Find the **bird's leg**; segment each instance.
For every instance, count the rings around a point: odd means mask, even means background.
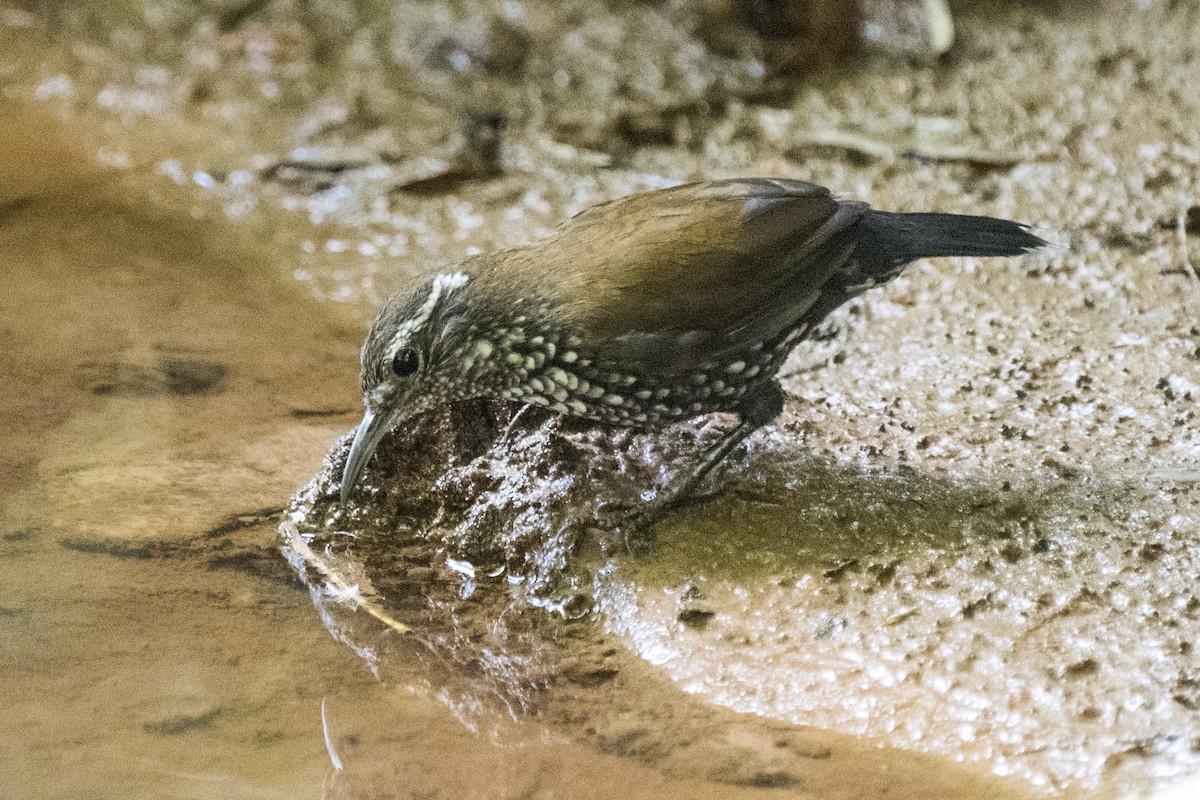
[[[699,461],[681,478],[674,481],[660,492],[657,496],[622,525],[628,538],[630,534],[650,526],[694,492],[707,475],[727,457],[729,453],[755,431],[771,421],[781,413],[784,399],[783,390],[776,379],[762,384],[746,397],[738,411],[740,419],[738,424],[727,432],[704,452]]]

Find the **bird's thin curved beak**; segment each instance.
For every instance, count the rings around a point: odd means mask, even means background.
[[[387,417],[377,417],[369,407],[365,409],[363,418],[358,427],[342,474],[340,493],[341,504],[345,504],[371,458],[378,444],[388,430]]]

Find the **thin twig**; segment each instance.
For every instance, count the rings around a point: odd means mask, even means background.
[[[1187,214],[1188,208],[1187,204],[1182,204],[1178,213],[1176,223],[1176,230],[1182,256],[1183,266],[1184,269],[1194,282],[1200,283],[1200,277],[1191,261],[1187,237]]]
[[[314,553],[292,522],[284,522],[280,528],[287,540],[290,547],[325,578],[327,589],[338,601],[349,605],[354,608],[361,608],[373,617],[399,633],[406,633],[411,631],[410,627],[399,622],[390,616],[377,605],[362,594],[357,585],[351,584],[344,579],[330,566]]]
[[[325,744],[332,765],[335,771],[343,771],[343,765],[335,749],[331,737],[326,712],[326,698],[323,698],[321,704],[321,719]]]
[[[826,359],[825,361],[819,362],[811,365],[803,366],[779,375],[778,377],[781,381],[790,379],[801,375],[814,373],[826,368],[829,366],[831,359]]]
[[[883,138],[879,138],[849,130],[835,129],[817,129],[798,135],[792,149],[819,146],[838,148],[868,158],[886,161],[907,157],[925,161],[947,163],[960,163],[983,169],[1009,169],[1019,164],[1043,159],[1045,154],[1036,152],[1025,155],[1011,151],[987,152],[969,143],[946,143],[924,139],[912,134],[894,133]]]

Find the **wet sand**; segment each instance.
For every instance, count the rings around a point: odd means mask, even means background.
[[[12,423],[6,426],[3,523],[3,639],[0,693],[9,698],[6,781],[22,797],[54,797],[373,796],[385,786],[416,796],[737,797],[746,789],[683,778],[687,760],[666,771],[598,751],[538,722],[503,722],[491,737],[469,732],[441,702],[405,688],[425,681],[418,673],[380,684],[357,656],[329,637],[279,550],[275,526],[286,497],[316,469],[326,447],[353,422],[355,326],[285,282],[286,269],[246,231],[192,212],[186,192],[151,199],[91,162],[66,127],[36,109],[7,105],[0,150],[21,156],[0,166],[3,175],[28,175],[44,162],[60,169],[51,182],[0,180],[21,193],[6,201],[0,249],[6,267],[4,381]],[[996,782],[947,764],[816,731],[807,734],[808,790],[821,797],[877,796],[884,786],[909,785],[923,796],[996,796]],[[325,702],[334,746],[348,769],[335,775],[323,742],[320,705]],[[743,746],[772,735],[768,723],[743,723]]]
[[[1197,198],[1195,11],[1161,4],[1094,15],[1026,8],[962,17],[959,48],[941,66],[882,55],[813,80],[783,107],[741,100],[700,113],[676,81],[623,105],[640,121],[685,97],[673,128],[604,150],[614,120],[573,108],[560,92],[508,128],[502,173],[427,194],[392,190],[436,174],[462,145],[457,111],[382,69],[319,93],[306,65],[315,47],[285,19],[218,39],[194,28],[199,55],[172,74],[132,68],[152,49],[143,33],[83,47],[64,21],[57,46],[46,47],[31,17],[5,17],[10,100],[0,110],[0,403],[6,422],[0,447],[0,694],[13,700],[4,741],[22,796],[519,796],[1105,797],[1167,785],[1198,770],[1196,542],[1200,454],[1195,412],[1200,291],[1183,264],[1200,242],[1174,223]],[[467,593],[445,558],[476,545],[453,518],[412,545],[398,516],[375,518],[375,550],[329,538],[340,564],[359,567],[403,619],[428,623],[411,641],[330,603],[314,580],[320,615],[279,550],[277,527],[294,491],[314,479],[291,509],[328,535],[348,518],[326,514],[341,436],[358,421],[356,354],[370,308],[423,264],[529,238],[590,203],[674,179],[768,173],[815,180],[885,208],[978,211],[1032,221],[1060,246],[1015,265],[957,259],[924,264],[839,316],[829,335],[794,356],[786,416],[732,459],[712,498],[675,514],[636,553],[587,550],[571,561],[597,612],[577,621],[532,608],[499,579]],[[565,59],[598,64],[578,103],[601,110],[612,32],[626,22],[608,13]],[[571,475],[571,447],[509,454],[515,474]],[[501,513],[501,558],[562,547]],[[738,94],[746,64],[733,58],[683,67]],[[395,500],[408,458],[400,436],[372,479]],[[279,180],[267,167],[295,154],[341,168]],[[644,35],[666,51],[693,52],[686,37],[666,27]],[[499,685],[520,686],[518,720],[491,706]],[[321,700],[345,771],[334,776],[321,731]],[[270,42],[282,66],[241,68]],[[644,486],[620,476],[597,488],[619,497]],[[536,505],[537,495],[515,493],[505,513]],[[478,668],[517,663],[507,676]]]

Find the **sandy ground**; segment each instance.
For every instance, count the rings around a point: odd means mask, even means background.
[[[10,427],[5,436],[0,682],[12,724],[4,744],[6,785],[24,797],[222,797],[371,796],[388,789],[412,796],[739,797],[756,784],[789,795],[802,784],[820,797],[872,797],[897,784],[920,796],[1025,796],[975,771],[823,731],[768,724],[679,698],[669,704],[676,730],[722,749],[726,759],[716,780],[696,765],[714,754],[682,751],[651,765],[630,745],[665,720],[649,693],[673,692],[668,681],[625,652],[617,684],[611,681],[614,640],[597,655],[598,624],[582,620],[583,641],[555,663],[573,677],[543,708],[545,719],[519,722],[475,704],[493,683],[453,660],[432,659],[369,628],[367,647],[400,647],[388,663],[330,638],[278,548],[276,524],[290,491],[314,472],[327,445],[350,423],[356,402],[353,363],[327,354],[353,350],[359,331],[288,284],[260,240],[188,205],[186,196],[150,199],[90,162],[63,125],[35,110],[6,104],[0,134],[6,175],[45,165],[52,180],[26,183],[19,203],[9,202],[0,241],[7,271],[3,370]],[[465,637],[498,608],[495,602],[450,620],[450,634]],[[606,728],[576,735],[602,703],[614,713]],[[730,753],[777,753],[769,762],[729,763]],[[536,659],[509,677],[525,688]],[[347,769],[333,770],[324,731],[331,744]],[[516,661],[516,646],[501,649],[500,660]],[[589,655],[607,663],[590,669]]]
[[[123,796],[155,795],[169,778],[181,797],[314,791],[328,775],[318,705],[332,696],[346,769],[333,786],[339,795],[532,796],[800,794],[823,797],[1111,796],[1168,785],[1200,770],[1200,598],[1196,597],[1200,282],[1200,238],[1178,224],[1200,195],[1200,101],[1193,74],[1200,17],[1189,4],[1081,8],[1024,6],[959,15],[959,44],[942,62],[883,52],[808,80],[790,97],[763,90],[755,45],[741,34],[718,37],[681,4],[549,11],[543,5],[365,8],[319,24],[275,10],[239,20],[164,4],[156,17],[133,3],[109,26],[85,35],[86,5],[48,22],[29,10],[5,10],[2,215],[4,460],[2,690],[17,701],[19,782],[30,796],[68,796],[102,785]],[[838,316],[827,337],[795,353],[786,415],[730,461],[711,498],[674,515],[630,553],[590,527],[606,503],[628,502],[705,431],[679,430],[659,442],[612,440],[524,421],[518,447],[497,450],[480,441],[447,472],[459,440],[437,428],[399,435],[371,474],[376,499],[347,515],[330,506],[327,448],[356,421],[355,351],[370,308],[424,265],[535,237],[586,204],[676,180],[743,174],[803,177],[885,209],[981,212],[1030,221],[1058,246],[1019,262],[926,262]],[[330,603],[314,579],[320,621],[275,550],[274,528],[292,490],[317,474],[289,512],[330,544],[330,556],[421,631],[410,643]],[[489,112],[508,110],[498,153],[487,146]]]

